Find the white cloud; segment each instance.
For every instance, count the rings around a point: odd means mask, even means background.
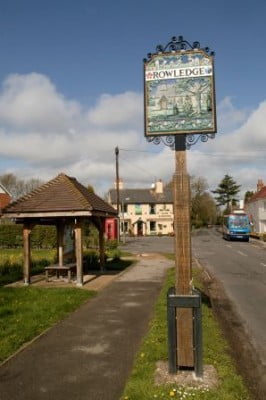
[[[232,176],[238,183],[242,185],[240,196],[244,195],[245,191],[255,189],[257,180],[261,178],[266,180],[266,138],[264,128],[266,121],[266,101],[264,101],[250,114],[248,118],[244,118],[244,123],[236,129],[225,135],[221,134],[217,134],[215,139],[211,140],[200,146],[200,149],[192,152],[190,159],[192,173],[206,177],[212,189],[216,188],[226,173]]]
[[[127,92],[116,95],[103,95],[95,101],[94,107],[86,108],[77,101],[69,100],[62,95],[48,77],[40,74],[33,73],[26,75],[11,75],[4,81],[0,95],[0,167],[3,159],[0,174],[11,172],[23,178],[40,178],[48,181],[62,171],[75,177],[85,184],[91,183],[101,195],[115,182],[115,157],[114,150],[117,145],[120,149],[120,175],[128,187],[149,186],[157,177],[169,182],[174,172],[174,153],[167,146],[156,146],[145,141],[143,131],[143,96],[139,93]],[[218,133],[215,139],[201,145],[197,144],[188,153],[188,169],[191,174],[206,177],[211,189],[216,188],[226,172],[242,185],[243,191],[255,188],[257,179],[261,178],[265,180],[265,168],[266,142],[265,137],[266,113],[266,102],[261,103],[253,112],[235,109],[231,98],[225,98],[218,106],[219,132],[223,132],[222,126],[227,127],[226,134]]]
[[[233,104],[232,100],[230,96],[226,97],[218,104],[217,108],[218,122],[218,126],[219,132],[229,132],[231,131],[246,121],[249,115],[250,111],[245,109],[243,110],[236,109]]]
[[[110,129],[113,127],[117,128],[120,127],[124,128],[125,125],[135,126],[139,128],[141,120],[140,116],[143,110],[142,102],[140,102],[140,98],[139,94],[132,92],[127,92],[113,96],[106,94],[102,95],[94,108],[90,109],[88,113],[88,119],[90,123],[103,127],[104,126]],[[136,115],[138,117],[136,120]]]
[[[78,103],[74,101],[68,101],[62,95],[57,92],[55,87],[47,77],[40,74],[33,73],[26,75],[22,75],[14,74],[9,76],[4,82],[0,97],[0,118],[3,124],[15,129],[37,130],[40,132],[45,132],[48,130],[53,130],[58,133],[64,133],[70,123],[74,122],[76,118],[79,119],[80,115],[80,107]]]

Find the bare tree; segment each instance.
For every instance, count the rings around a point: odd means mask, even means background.
[[[15,200],[20,197],[28,193],[43,183],[40,179],[36,179],[34,178],[27,180],[20,179],[15,175],[12,173],[7,173],[9,174],[0,175],[0,181],[5,188],[9,191],[12,196],[12,199]]]

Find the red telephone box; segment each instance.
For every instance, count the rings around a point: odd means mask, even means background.
[[[106,239],[109,240],[113,240],[117,239],[117,219],[115,218],[107,218],[105,221],[105,231]]]

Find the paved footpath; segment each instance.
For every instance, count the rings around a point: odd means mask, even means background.
[[[129,269],[101,291],[97,296],[82,306],[63,321],[59,323],[24,349],[6,363],[0,367],[0,400],[118,400],[122,394],[125,383],[131,371],[135,355],[148,328],[148,324],[153,314],[154,306],[163,284],[166,269],[172,266],[172,262],[160,256],[149,256],[138,257],[138,263]]]

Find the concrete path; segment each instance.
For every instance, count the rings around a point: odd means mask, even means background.
[[[134,359],[144,335],[147,331],[149,321],[153,315],[154,305],[158,297],[163,283],[166,270],[173,264],[161,256],[149,255],[138,257],[138,263],[123,274],[118,277],[100,292],[97,297],[89,301],[66,319],[51,329],[0,367],[0,400],[118,400],[122,394],[125,383],[131,371]]]

